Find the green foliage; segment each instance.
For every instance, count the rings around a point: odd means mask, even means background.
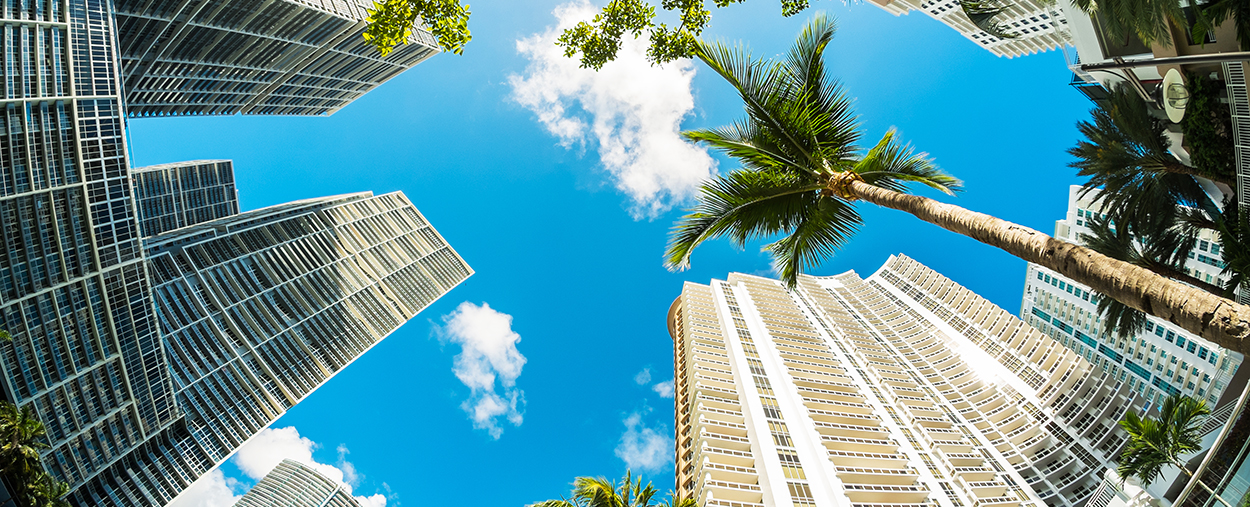
[[[1218,221],[1217,231],[1221,248],[1221,256],[1226,265],[1220,275],[1228,278],[1225,287],[1225,297],[1232,299],[1236,290],[1250,291],[1250,214],[1241,213],[1239,206],[1234,200],[1230,199],[1224,203],[1224,210]]]
[[[1085,137],[1067,152],[1077,159],[1069,165],[1078,169],[1078,176],[1089,178],[1083,187],[1081,196],[1100,188],[1104,207],[1116,223],[1144,230],[1159,230],[1176,224],[1178,211],[1184,207],[1213,210],[1214,204],[1192,176],[1194,169],[1183,165],[1168,150],[1171,144],[1164,135],[1165,123],[1151,115],[1145,102],[1127,86],[1121,85],[1112,90],[1108,99],[1091,112],[1091,120],[1078,122],[1078,129]]]
[[[1205,40],[1205,36],[1230,17],[1234,20],[1237,35],[1242,51],[1250,51],[1250,2],[1243,0],[1220,0],[1201,6],[1197,13],[1197,18],[1192,30],[1195,43]]]
[[[1229,179],[1235,178],[1235,155],[1230,112],[1228,106],[1220,102],[1218,96],[1223,86],[1205,77],[1187,72],[1187,87],[1189,94],[1185,117],[1182,123],[1186,143],[1188,144],[1192,164],[1201,171]]]
[[[676,13],[679,19],[679,26],[671,27],[663,23],[656,23],[657,8],[645,0],[612,0],[589,22],[582,22],[564,32],[557,41],[567,57],[575,57],[580,53],[580,66],[598,70],[607,62],[614,60],[621,46],[622,38],[625,34],[637,37],[648,31],[649,47],[646,55],[653,64],[661,64],[684,58],[694,57],[697,50],[698,39],[711,20],[712,14],[705,0],[661,0],[659,7],[663,10]],[[808,0],[781,0],[782,16],[791,17],[810,7]],[[712,0],[717,9],[746,0]]]
[[[1171,395],[1159,406],[1159,415],[1155,418],[1143,418],[1131,410],[1119,424],[1129,435],[1129,440],[1121,454],[1117,472],[1122,478],[1137,477],[1146,487],[1156,479],[1164,467],[1175,466],[1189,473],[1181,459],[1182,455],[1199,449],[1201,442],[1200,427],[1210,410],[1203,401],[1183,395]]]
[[[0,471],[15,490],[13,494],[18,503],[26,507],[68,507],[69,503],[61,499],[69,492],[68,484],[57,480],[45,472],[42,467],[40,452],[49,448],[44,442],[46,431],[42,423],[36,418],[33,408],[29,405],[19,408],[10,402],[0,401]]]
[[[851,202],[828,192],[830,179],[852,171],[867,184],[901,192],[913,181],[950,193],[959,188],[960,181],[939,171],[926,156],[899,142],[892,130],[867,152],[856,146],[861,136],[849,97],[825,73],[823,52],[836,31],[833,20],[819,14],[807,25],[790,51],[780,61],[754,60],[744,49],[699,43],[695,55],[735,87],[746,106],[746,118],[726,127],[685,132],[686,139],[710,146],[741,162],[744,168],[715,177],[704,184],[696,206],[673,227],[666,256],[666,265],[673,270],[689,268],[691,252],[705,240],[724,236],[740,247],[753,240],[783,236],[764,247],[772,256],[784,282],[793,287],[801,273],[833,255],[858,229],[863,221]]]
[[[617,483],[602,477],[579,477],[575,479],[571,499],[549,500],[528,505],[528,507],[698,507],[692,499],[677,497],[672,492],[664,503],[658,503],[653,501],[658,492],[650,483],[643,485],[641,477],[635,480],[631,472],[627,470],[622,482]]]
[[[1074,3],[1087,14],[1104,22],[1111,39],[1129,41],[1134,35],[1148,46],[1154,42],[1158,42],[1167,48],[1172,46],[1169,22],[1176,27],[1189,25],[1178,2],[1174,0],[1075,0]]]
[[[369,9],[368,25],[363,35],[365,39],[379,50],[383,56],[387,56],[394,48],[407,43],[417,23],[424,24],[437,40],[442,50],[462,55],[464,46],[473,38],[467,24],[471,14],[469,4],[461,5],[460,0],[375,0],[374,8]]]

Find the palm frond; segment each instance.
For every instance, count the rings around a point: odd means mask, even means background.
[[[795,225],[787,236],[764,247],[773,257],[775,265],[782,281],[791,289],[797,285],[798,276],[833,255],[857,230],[862,223],[862,219],[850,204],[843,200],[830,197],[820,197],[813,203],[806,205],[802,210]]]
[[[706,240],[728,235],[737,246],[742,247],[749,241],[792,230],[801,223],[805,208],[815,203],[820,197],[821,185],[783,173],[752,171],[734,171],[707,181],[702,188],[698,204],[679,220],[672,230],[666,256],[666,266],[672,270],[687,269],[692,250]]]
[[[860,159],[852,169],[864,179],[866,183],[896,191],[906,191],[905,182],[917,182],[951,195],[961,189],[962,181],[942,171],[935,166],[925,153],[916,153],[910,144],[899,144],[896,138],[897,132],[892,128],[883,136],[881,140]]]

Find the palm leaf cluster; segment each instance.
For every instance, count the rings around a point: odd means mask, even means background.
[[[575,479],[570,499],[548,500],[532,504],[526,507],[697,507],[696,502],[691,499],[678,497],[672,493],[663,503],[655,502],[658,491],[649,483],[643,486],[641,478],[635,478],[628,469],[623,479],[618,483],[602,477],[579,477]]]
[[[736,89],[745,104],[746,118],[725,127],[685,132],[686,139],[711,146],[742,162],[743,168],[711,179],[703,186],[698,204],[674,227],[665,262],[672,269],[687,269],[693,249],[710,238],[727,237],[739,248],[754,240],[777,238],[762,248],[771,254],[782,279],[793,287],[799,274],[827,259],[848,242],[864,222],[851,201],[828,190],[831,180],[844,173],[853,172],[867,184],[895,191],[904,191],[907,183],[916,182],[950,193],[959,188],[960,181],[939,171],[924,154],[898,142],[892,130],[866,153],[857,144],[862,136],[849,99],[841,86],[827,76],[822,54],[837,30],[832,19],[820,14],[807,25],[790,51],[778,61],[756,60],[742,47],[700,43],[696,55]]]
[[[1144,486],[1149,486],[1168,467],[1176,467],[1188,477],[1193,475],[1185,463],[1186,455],[1201,450],[1201,427],[1211,411],[1202,400],[1174,393],[1163,401],[1155,418],[1143,417],[1130,410],[1119,424],[1129,436],[1129,440],[1121,452],[1117,466],[1117,472],[1122,479],[1137,477]],[[1200,480],[1196,483],[1226,507],[1232,506]]]
[[[44,441],[46,434],[45,426],[37,419],[33,410],[29,405],[19,408],[11,403],[0,401],[0,470],[19,505],[26,507],[68,507],[69,503],[62,499],[70,491],[67,484],[52,477],[43,470],[40,452],[49,448]]]

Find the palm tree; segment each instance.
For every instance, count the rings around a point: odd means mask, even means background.
[[[651,500],[659,493],[650,483],[643,485],[641,477],[635,480],[631,472],[627,470],[624,478],[619,484],[602,477],[579,477],[575,479],[571,499],[549,500],[529,505],[528,507],[696,507],[695,500],[679,497],[671,493],[665,503],[656,503]]]
[[[46,434],[43,423],[38,420],[31,405],[27,405],[19,409],[15,404],[0,401],[0,471],[12,474],[29,474],[40,467],[40,451],[49,448],[42,440]]]
[[[703,187],[697,205],[673,227],[665,264],[675,270],[688,268],[693,249],[708,239],[727,236],[738,246],[755,239],[784,234],[764,248],[771,253],[784,281],[793,288],[801,272],[835,253],[863,223],[853,204],[860,200],[912,214],[918,218],[1001,249],[1023,259],[1047,267],[1131,307],[1156,316],[1232,350],[1250,352],[1250,308],[1171,280],[1146,270],[1016,224],[923,197],[904,193],[909,182],[917,182],[950,194],[960,186],[958,180],[936,169],[923,154],[916,154],[910,146],[901,146],[890,131],[872,149],[862,153],[854,144],[861,137],[845,93],[825,75],[823,52],[836,30],[831,19],[819,14],[807,25],[792,49],[778,62],[754,60],[743,50],[700,42],[696,55],[737,89],[746,106],[747,118],[727,127],[686,132],[687,139],[711,146],[741,161],[745,167],[709,180]]]
[[[1177,2],[1165,0],[1075,0],[1074,4],[1097,21],[1102,21],[1113,39],[1124,40],[1126,46],[1134,35],[1147,46],[1156,41],[1169,48],[1172,44],[1169,22],[1178,26],[1187,26],[1187,21]]]
[[[62,498],[69,493],[69,487],[67,483],[57,480],[47,473],[40,471],[32,477],[31,481],[26,487],[26,502],[32,507],[69,507],[70,503]]]
[[[1236,188],[1234,175],[1187,166],[1169,152],[1170,143],[1164,134],[1166,126],[1163,121],[1150,115],[1148,104],[1122,82],[1111,91],[1107,100],[1091,111],[1091,121],[1077,122],[1078,129],[1086,138],[1068,152],[1078,159],[1070,165],[1078,170],[1078,175],[1091,178],[1085,185],[1086,190],[1103,187],[1109,208],[1175,209],[1161,206],[1163,200],[1210,208],[1210,200],[1192,177],[1199,176]]]
[[[1198,18],[1192,30],[1195,43],[1204,40],[1206,35],[1213,30],[1227,19],[1232,18],[1234,23],[1242,51],[1250,51],[1250,4],[1242,0],[1220,0],[1203,6],[1198,11]]]
[[[1175,466],[1189,477],[1193,476],[1181,458],[1184,454],[1200,450],[1202,437],[1200,430],[1202,424],[1211,411],[1202,400],[1173,393],[1159,407],[1160,413],[1156,419],[1143,418],[1130,410],[1119,424],[1129,435],[1129,440],[1121,453],[1117,471],[1121,478],[1137,477],[1145,488],[1156,479],[1164,467]],[[1232,507],[1202,482],[1198,481],[1200,485],[1227,507]]]

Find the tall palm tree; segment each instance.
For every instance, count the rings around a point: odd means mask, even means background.
[[[529,505],[528,507],[698,507],[692,499],[678,497],[671,493],[665,503],[652,502],[658,491],[649,483],[643,486],[641,477],[636,479],[628,469],[625,476],[621,482],[617,483],[602,477],[579,477],[575,479],[571,499],[549,500]]]
[[[1117,471],[1121,478],[1137,477],[1145,487],[1154,481],[1166,466],[1176,466],[1189,477],[1193,476],[1181,458],[1184,454],[1200,450],[1202,437],[1200,429],[1204,420],[1211,412],[1204,401],[1178,394],[1172,394],[1159,407],[1160,412],[1157,418],[1143,418],[1131,410],[1119,424],[1129,435],[1129,440],[1121,453]],[[1200,485],[1227,507],[1232,506],[1199,480]]]
[[[30,483],[25,487],[27,504],[33,507],[70,507],[69,502],[63,499],[69,492],[69,487],[67,483],[57,480],[45,472],[40,471],[32,477]]]
[[[693,249],[708,239],[725,236],[741,246],[750,240],[783,234],[764,248],[771,253],[784,281],[793,288],[801,272],[835,253],[863,223],[853,204],[860,200],[901,211],[1051,269],[1138,310],[1151,314],[1232,350],[1250,352],[1250,308],[1170,280],[1146,270],[1016,224],[923,197],[906,194],[906,183],[915,182],[952,194],[960,182],[935,168],[924,155],[898,143],[892,131],[865,153],[854,145],[860,136],[849,101],[843,91],[825,75],[823,52],[835,32],[834,21],[820,14],[807,25],[794,46],[780,62],[753,60],[744,50],[700,42],[695,54],[736,88],[745,103],[747,118],[727,127],[686,132],[687,139],[711,146],[741,161],[745,167],[707,181],[695,207],[675,225],[668,247],[665,265],[675,270],[688,268]]]

